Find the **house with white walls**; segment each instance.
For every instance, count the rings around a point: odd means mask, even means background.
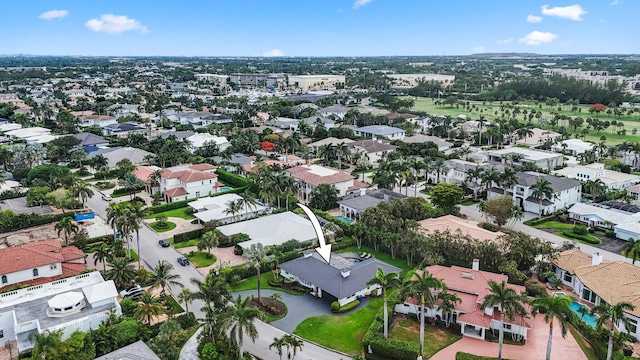
[[[196,133],[186,138],[189,143],[189,151],[194,152],[198,149],[209,144],[215,144],[220,152],[224,150],[231,145],[230,144],[226,137],[220,136],[215,136],[208,133]]]
[[[636,239],[640,239],[640,212],[633,213],[613,208],[605,204],[593,204],[575,203],[568,211],[568,218],[583,223],[589,227],[594,228],[599,228],[612,229],[616,237],[625,241],[631,238]]]
[[[562,252],[552,261],[555,274],[578,295],[580,302],[592,306],[604,304],[614,304],[624,301],[636,305],[634,309],[625,311],[624,316],[629,320],[630,328],[626,328],[622,322],[615,323],[616,329],[621,332],[625,332],[639,340],[640,336],[638,325],[640,318],[640,295],[638,288],[640,284],[640,267],[624,261],[605,261],[600,253],[595,253],[591,256],[583,253],[578,249],[573,249]]]
[[[551,172],[553,175],[564,176],[572,179],[576,179],[582,182],[599,180],[606,185],[609,190],[623,190],[633,185],[640,183],[640,176],[606,169],[604,164],[600,163],[591,163],[593,164],[584,165],[570,166]]]
[[[488,162],[495,164],[502,164],[507,165],[512,164],[517,166],[521,166],[525,163],[532,163],[544,170],[551,171],[564,164],[564,158],[562,154],[543,150],[536,150],[527,148],[515,147],[489,151],[488,152]],[[514,155],[519,158],[514,159]]]
[[[404,195],[387,189],[371,189],[361,188],[358,192],[354,192],[347,195],[342,199],[337,202],[338,203],[341,215],[353,221],[357,219],[358,215],[365,211],[366,209],[377,206],[382,203],[389,203],[395,200],[408,198]]]
[[[346,145],[354,152],[360,152],[368,159],[370,164],[376,165],[381,158],[386,154],[396,149],[398,146],[391,145],[390,141],[381,139],[368,139],[364,140],[360,140],[351,142]]]
[[[301,165],[286,169],[286,172],[298,182],[298,196],[301,201],[305,202],[310,199],[310,195],[314,188],[322,184],[327,184],[331,185],[338,190],[338,195],[342,197],[349,192],[355,191],[361,188],[366,188],[370,185],[359,181],[352,175],[337,169],[314,164]]]
[[[258,216],[267,212],[268,208],[261,203],[257,202],[254,204],[248,204],[242,207],[238,213],[228,213],[230,203],[242,199],[239,195],[231,193],[212,197],[204,197],[186,204],[191,207],[194,211],[193,215],[203,224],[209,221],[215,220],[221,224],[228,224],[234,222],[250,219]]]
[[[358,136],[372,139],[382,137],[386,138],[390,140],[403,140],[405,137],[405,130],[398,128],[385,125],[368,125],[370,126],[365,126],[354,129],[354,134]]]
[[[86,331],[99,328],[100,324],[108,319],[111,314],[121,315],[121,308],[117,300],[118,292],[112,280],[105,281],[99,272],[95,271],[17,290],[0,294],[0,328],[2,336],[0,340],[3,344],[7,344],[21,352],[33,348],[34,344],[31,334],[43,334],[49,331],[62,330],[62,340],[66,339],[75,331]]]
[[[425,317],[432,318],[448,319],[460,325],[462,335],[479,339],[484,339],[487,331],[500,330],[500,307],[482,309],[481,305],[486,297],[490,292],[488,284],[490,280],[499,283],[508,281],[508,276],[479,270],[479,260],[475,259],[471,269],[455,266],[447,267],[439,265],[429,266],[425,269],[436,278],[441,279],[447,286],[449,293],[458,295],[461,301],[450,314],[444,313],[439,307],[440,301],[437,301],[435,306],[425,309]],[[504,329],[505,333],[511,333],[521,337],[526,340],[528,331],[532,326],[531,319],[521,317],[516,315],[512,321],[505,317]],[[412,297],[407,299],[402,303],[396,305],[395,312],[407,314],[420,314],[420,308],[418,299]],[[518,293],[525,292],[524,286],[510,284],[506,285]]]
[[[224,185],[218,182],[218,177],[216,173],[216,167],[209,164],[183,164],[168,168],[162,169],[160,173],[160,191],[163,195],[166,202],[171,202],[206,196],[219,192]]]

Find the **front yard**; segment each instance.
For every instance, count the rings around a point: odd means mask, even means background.
[[[452,344],[463,337],[459,334],[459,327],[454,325],[450,328],[446,328],[425,324],[425,328],[424,354],[425,358],[429,358],[444,348]],[[390,338],[415,344],[419,344],[419,333],[420,325],[418,320],[414,317],[399,316],[393,320],[389,333]]]
[[[195,219],[195,217],[191,214],[187,212],[189,212],[191,208],[187,206],[188,207],[184,207],[163,212],[152,214],[145,217],[143,218],[146,219],[156,219],[159,215],[164,215],[168,218],[172,217],[181,218],[187,220]]]

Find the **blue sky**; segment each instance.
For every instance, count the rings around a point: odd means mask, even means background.
[[[581,0],[565,2],[550,0],[337,0],[113,0],[2,0],[3,20],[0,24],[0,54],[119,56],[346,56],[439,55],[464,55],[483,52],[531,52],[543,54],[621,54],[640,53],[640,29],[636,26],[640,12],[640,0]]]

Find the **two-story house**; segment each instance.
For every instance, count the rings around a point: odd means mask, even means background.
[[[381,157],[397,148],[395,145],[391,145],[389,141],[380,139],[374,139],[370,140],[361,140],[352,142],[347,145],[351,150],[355,152],[359,152],[366,156],[369,160],[370,164],[374,165],[377,164]]]
[[[517,172],[517,182],[512,188],[504,189],[496,186],[490,188],[487,195],[487,199],[493,198],[506,195],[512,197],[514,205],[521,207],[524,211],[539,214],[550,214],[560,210],[567,209],[581,200],[581,183],[577,180],[534,172]],[[549,182],[553,193],[551,198],[544,197],[540,199],[535,197],[532,188],[541,178]]]
[[[84,115],[78,116],[79,126],[84,127],[97,126],[103,128],[108,125],[117,124],[117,121],[115,117],[107,115],[97,115],[93,114],[91,115]]]
[[[104,136],[114,136],[127,138],[129,134],[134,133],[143,133],[148,130],[136,123],[132,122],[128,122],[126,123],[115,123],[107,125],[102,128],[102,132]]]
[[[604,164],[600,163],[594,163],[583,166],[579,165],[578,166],[568,167],[552,172],[552,174],[557,175],[564,176],[572,179],[576,179],[582,182],[599,180],[606,185],[609,190],[623,190],[633,185],[640,183],[640,176],[606,169]]]
[[[551,171],[564,164],[564,158],[562,154],[560,154],[548,151],[517,147],[488,151],[488,161],[495,164],[505,164],[522,165],[529,162],[533,163],[542,169],[545,170]]]
[[[440,170],[440,183],[444,183],[467,186],[470,190],[479,191],[482,184],[481,178],[471,179],[468,175],[469,171],[478,168],[485,170],[491,169],[492,168],[502,173],[504,166],[487,163],[478,164],[473,162],[457,159],[444,160],[444,165]],[[427,175],[427,179],[433,183],[437,183],[438,175],[438,169],[432,169]]]
[[[354,130],[354,134],[357,136],[373,139],[374,138],[382,137],[386,138],[390,140],[403,140],[405,137],[405,130],[398,128],[385,125],[371,125],[369,126],[359,127]]]
[[[216,167],[209,164],[183,164],[161,170],[160,175],[160,191],[164,196],[166,202],[171,202],[206,196],[219,192],[224,185],[216,181],[219,178],[215,172]]]
[[[338,195],[342,197],[348,193],[359,189],[368,187],[370,185],[356,180],[354,176],[337,169],[314,164],[296,166],[286,170],[288,174],[297,180],[299,191],[298,196],[301,201],[305,202],[310,199],[310,194],[316,186],[323,184],[327,184],[331,185],[338,190]]]
[[[82,273],[86,268],[84,262],[84,253],[74,246],[62,247],[59,241],[54,239],[41,241],[0,249],[0,288],[29,284],[39,284]]]
[[[333,116],[340,119],[344,119],[345,116],[349,110],[349,108],[345,106],[341,105],[337,104],[339,105],[333,105],[328,107],[322,108],[318,110],[318,113],[325,117],[328,117]]]
[[[189,141],[189,151],[193,152],[202,147],[209,144],[215,144],[220,152],[221,151],[225,150],[230,144],[226,137],[216,136],[212,135],[208,133],[196,133],[186,138],[187,141]]]

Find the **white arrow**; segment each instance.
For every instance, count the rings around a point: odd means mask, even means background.
[[[298,203],[297,205],[303,210],[308,217],[312,224],[318,238],[319,243],[319,247],[315,249],[328,264],[330,262],[331,248],[331,244],[326,244],[324,234],[321,226],[317,218],[313,212],[306,206],[302,204]]]

